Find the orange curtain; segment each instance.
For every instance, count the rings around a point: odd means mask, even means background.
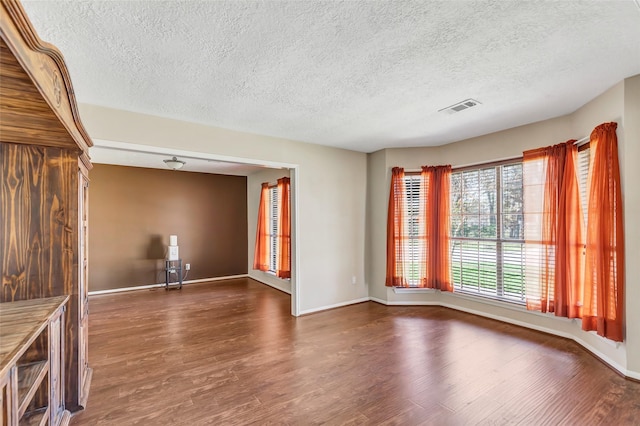
[[[536,275],[537,286],[529,286],[527,294],[527,308],[546,312],[554,312],[557,317],[580,318],[583,299],[583,251],[584,243],[583,232],[584,224],[579,191],[577,171],[577,149],[574,139],[561,144],[524,152],[524,164],[542,161],[543,180],[538,187],[542,191],[531,191],[529,186],[525,186],[525,198],[538,197],[543,198],[537,201],[538,209],[530,208],[528,213],[539,215],[534,227],[539,232],[535,241],[526,242],[539,245],[535,252],[538,256],[537,263],[540,271]],[[525,166],[525,173],[533,171]]]
[[[387,227],[387,265],[385,285],[390,287],[397,286],[403,287],[408,285],[404,275],[404,266],[402,260],[404,256],[403,241],[404,237],[405,207],[404,172],[404,168],[394,167],[392,170],[392,175],[389,199]]]
[[[617,123],[603,123],[595,128],[590,137],[591,163],[587,228],[585,294],[582,328],[587,331],[594,330],[600,335],[615,341],[623,341],[623,335],[624,250],[624,243],[621,190],[616,130]]]
[[[291,278],[291,229],[290,206],[290,177],[285,177],[277,180],[279,213],[278,222],[278,253],[276,275],[280,278]]]
[[[264,271],[269,271],[269,218],[268,214],[269,210],[268,206],[269,200],[269,192],[268,183],[262,183],[262,186],[259,206],[255,248],[253,269]]]
[[[544,229],[549,233],[549,238],[553,238],[550,234],[555,233],[556,246],[555,265],[554,310],[556,316],[572,318],[578,318],[582,317],[584,256],[584,225],[577,170],[577,156],[578,150],[574,139],[563,144],[557,145],[551,149],[554,161],[550,161],[547,171],[547,187],[556,199],[555,207],[557,211],[555,227],[551,224]],[[548,183],[554,176],[561,183],[551,190]],[[553,196],[545,196],[545,201],[550,202]],[[553,215],[548,215],[549,222],[553,221]]]
[[[443,291],[453,291],[450,273],[449,237],[450,231],[450,185],[451,165],[444,166],[424,166],[421,173],[422,179],[421,187],[426,189],[426,196],[422,199],[425,205],[426,225],[424,257],[426,266],[426,274],[423,287],[439,289]]]

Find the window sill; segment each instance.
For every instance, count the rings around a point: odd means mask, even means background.
[[[394,293],[398,294],[419,293],[434,293],[439,290],[429,288],[407,287],[393,287],[393,289]]]
[[[482,304],[513,310],[520,312],[524,312],[546,316],[549,314],[544,314],[539,312],[527,310],[525,304],[523,303],[507,301],[496,297],[490,297],[490,296],[456,290],[457,291],[445,293],[449,296]]]
[[[502,298],[486,293],[478,293],[464,290],[460,289],[454,289],[453,294],[472,300],[496,302],[501,305],[508,306],[512,306],[518,308],[518,310],[526,309],[526,302],[514,299]]]

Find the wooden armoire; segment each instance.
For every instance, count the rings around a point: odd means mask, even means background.
[[[92,371],[88,365],[88,302],[87,287],[88,173],[91,168],[88,150],[92,143],[80,120],[72,85],[62,54],[54,47],[39,38],[18,0],[0,0],[0,252],[1,272],[0,303],[56,296],[69,296],[64,317],[64,398],[66,409],[74,413],[86,404]]]

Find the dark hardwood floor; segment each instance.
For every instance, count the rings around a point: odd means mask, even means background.
[[[572,341],[440,307],[389,307],[369,302],[295,318],[290,316],[290,296],[251,280],[244,279],[188,286],[180,290],[150,290],[91,297],[89,360],[94,372],[87,409],[73,417],[71,425],[131,425],[276,424],[306,425],[379,424],[418,425],[516,424],[621,425],[640,424],[640,383],[623,379]]]

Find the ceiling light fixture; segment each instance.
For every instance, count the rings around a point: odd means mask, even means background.
[[[170,169],[175,170],[181,169],[186,163],[185,161],[179,160],[175,156],[171,159],[167,159],[163,160],[164,162]]]

